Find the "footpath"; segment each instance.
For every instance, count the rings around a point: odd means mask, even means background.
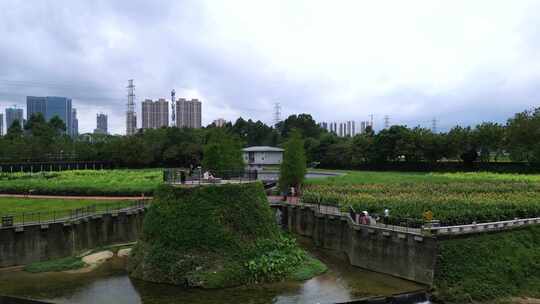
[[[0,194],[0,198],[21,198],[44,199],[55,199],[78,200],[150,200],[153,198],[149,196],[70,196],[48,195],[37,195],[15,194]]]

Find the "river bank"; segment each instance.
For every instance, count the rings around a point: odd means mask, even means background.
[[[0,294],[38,299],[55,303],[78,303],[82,304],[99,303],[139,304],[184,303],[206,304],[215,303],[249,303],[258,304],[275,303],[279,304],[298,303],[327,303],[344,302],[371,296],[384,296],[417,290],[424,287],[412,282],[356,268],[327,252],[316,249],[309,239],[299,239],[300,245],[327,265],[329,269],[325,274],[303,282],[281,282],[256,286],[211,290],[189,289],[168,285],[149,283],[128,278],[126,270],[126,259],[115,256],[91,272],[70,274],[62,273],[44,273],[32,274],[17,270],[6,272],[0,272]]]

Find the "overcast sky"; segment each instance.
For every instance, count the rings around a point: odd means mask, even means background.
[[[431,126],[431,120],[436,117],[442,130],[457,124],[474,124],[484,121],[505,121],[516,112],[540,106],[540,1],[455,1],[330,1],[258,0],[130,1],[27,1],[1,0],[0,5],[0,111],[16,103],[25,109],[25,95],[51,95],[71,97],[79,113],[80,132],[89,132],[95,128],[96,112],[108,113],[112,133],[125,133],[126,80],[135,79],[137,111],[145,98],[170,97],[170,89],[176,89],[178,97],[196,97],[203,101],[203,124],[221,117],[232,121],[240,116],[272,123],[274,101],[282,104],[282,117],[295,113],[311,113],[317,121],[366,120],[373,114],[377,129],[382,126],[384,115],[389,115],[392,124]]]

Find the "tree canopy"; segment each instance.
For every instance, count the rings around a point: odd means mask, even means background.
[[[287,190],[290,186],[299,189],[304,180],[306,172],[306,158],[304,148],[304,144],[300,132],[297,130],[292,130],[287,141],[283,144],[285,149],[280,169],[279,186],[281,190]]]
[[[243,170],[244,164],[241,151],[241,145],[237,139],[232,135],[228,134],[225,130],[217,128],[211,131],[208,136],[208,140],[204,147],[202,164],[203,168],[215,172],[238,171]]]
[[[301,134],[306,161],[328,168],[351,168],[362,165],[395,162],[429,162],[452,161],[469,163],[508,160],[540,164],[540,108],[517,113],[505,123],[484,122],[474,126],[456,126],[445,132],[435,133],[428,129],[419,127],[393,126],[376,132],[369,126],[364,133],[349,137],[340,137],[319,127],[309,114],[292,115],[273,128],[260,121],[239,119],[220,128],[213,125],[199,129],[178,128],[174,127],[142,130],[131,136],[91,135],[82,135],[72,138],[65,134],[65,124],[57,117],[47,122],[42,115],[34,115],[26,123],[23,130],[18,122],[9,127],[6,135],[0,138],[0,161],[18,162],[23,161],[78,160],[111,161],[120,167],[186,167],[200,165],[205,152],[220,151],[216,146],[208,145],[210,140],[220,133],[227,138],[234,138],[234,143],[227,143],[238,147],[255,146],[283,146],[295,131]]]

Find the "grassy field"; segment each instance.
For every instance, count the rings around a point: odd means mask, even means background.
[[[364,210],[380,215],[386,207],[390,210],[391,221],[398,223],[406,221],[420,223],[424,221],[424,212],[431,211],[434,219],[440,220],[443,225],[468,224],[474,222],[483,222],[540,216],[540,175],[527,175],[484,173],[410,173],[385,172],[350,172],[344,176],[310,180],[304,190],[304,201],[310,203],[319,203],[339,206],[346,210],[350,206],[359,211]]]
[[[98,211],[115,208],[121,208],[135,203],[131,201],[97,200],[80,200],[46,199],[11,198],[0,198],[0,216],[13,215],[15,224],[24,221],[30,222],[35,221],[42,221],[63,218],[71,215],[72,210],[91,206],[95,206],[95,210]]]
[[[34,194],[59,195],[82,195],[133,196],[137,196],[142,194],[151,195],[156,188],[162,183],[162,171],[159,169],[149,169],[145,170],[100,170],[96,171],[92,170],[68,171],[45,173],[37,173],[33,174],[25,173],[6,174],[0,175],[0,193],[21,194],[25,194],[30,191]]]

